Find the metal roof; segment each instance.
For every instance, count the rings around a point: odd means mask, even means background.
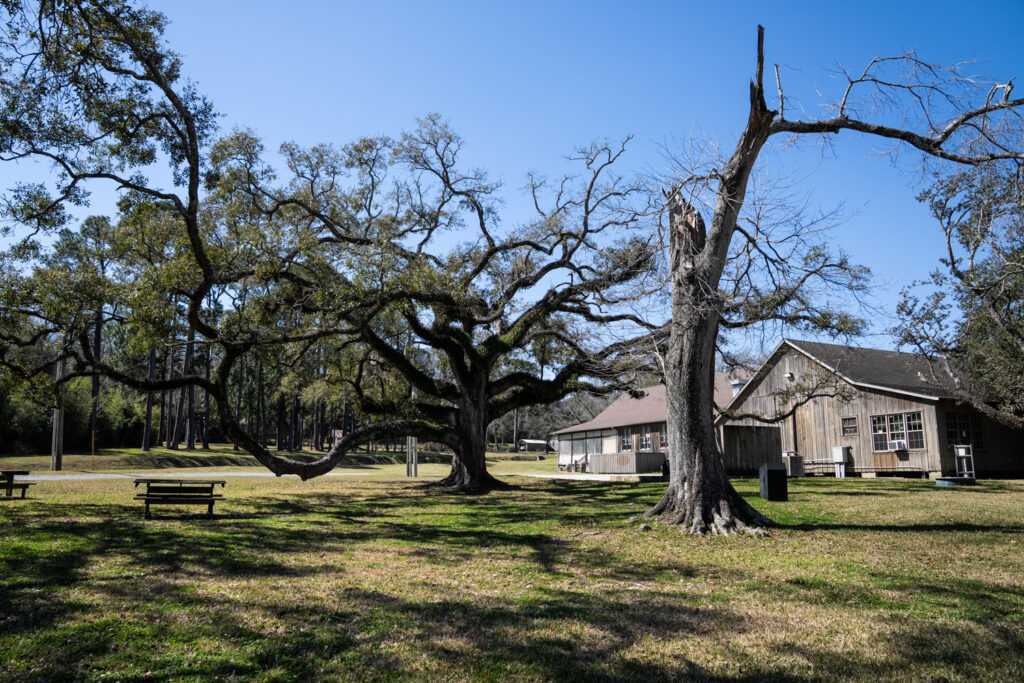
[[[667,417],[666,392],[666,385],[660,384],[639,390],[644,395],[635,399],[628,393],[622,394],[591,421],[554,431],[554,435],[604,429],[608,429],[643,424],[665,422]],[[720,373],[715,375],[715,385],[714,389],[715,403],[721,407],[732,401],[732,388],[730,383],[734,378],[745,379],[730,373]]]
[[[841,376],[852,384],[933,399],[950,397],[950,393],[938,386],[932,378],[932,370],[928,359],[918,354],[876,349],[860,348],[842,345],[788,339],[783,342]]]

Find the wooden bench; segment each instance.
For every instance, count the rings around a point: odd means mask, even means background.
[[[214,493],[215,486],[219,485],[223,488],[227,482],[222,480],[166,479],[153,479],[146,478],[134,480],[136,489],[143,483],[146,487],[146,492],[137,494],[134,499],[145,502],[145,519],[151,519],[150,506],[163,504],[178,505],[207,505],[207,516],[212,518],[215,502],[224,496]]]
[[[12,498],[15,490],[18,489],[21,491],[21,498],[24,499],[28,488],[36,483],[32,482],[15,481],[13,477],[27,475],[31,472],[27,470],[0,470],[0,490],[6,490],[6,498]]]

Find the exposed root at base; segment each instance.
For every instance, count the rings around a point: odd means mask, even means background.
[[[685,533],[700,536],[727,536],[741,534],[764,537],[769,535],[768,529],[777,525],[756,510],[734,491],[726,492],[723,498],[713,504],[706,499],[696,501],[688,505],[686,500],[680,501],[675,489],[671,485],[660,501],[643,515],[644,519],[653,520],[666,525],[677,526]]]
[[[734,518],[724,518],[717,516],[710,522],[699,520],[687,520],[685,515],[677,515],[662,516],[655,519],[653,523],[679,527],[680,531],[686,534],[705,537],[710,536],[730,536],[743,534],[758,537],[766,537],[770,535],[768,528],[775,525],[771,524],[764,525],[750,524]],[[639,521],[638,517],[630,521]]]
[[[480,481],[468,481],[451,473],[442,480],[425,484],[423,488],[438,490],[449,493],[472,494],[476,495],[488,493],[497,490],[509,490],[517,488],[513,485],[497,479],[488,474]]]

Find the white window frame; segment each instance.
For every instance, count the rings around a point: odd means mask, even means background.
[[[877,448],[875,437],[884,434],[886,443],[893,441],[906,441],[908,451],[919,451],[928,449],[924,426],[923,411],[907,411],[899,413],[874,415],[870,416],[870,434],[872,442],[872,452],[888,452],[888,447],[881,449]],[[910,446],[909,417],[912,415],[917,415],[921,425],[921,429],[912,431],[921,435],[921,446]],[[884,432],[875,430],[875,418],[882,420],[885,428]],[[895,423],[902,425],[902,430],[892,430]]]

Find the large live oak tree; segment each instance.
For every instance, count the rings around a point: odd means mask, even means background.
[[[538,216],[521,226],[502,225],[496,186],[480,171],[462,171],[456,161],[462,141],[435,115],[399,139],[367,138],[345,146],[282,147],[290,176],[282,185],[264,161],[260,143],[243,131],[217,141],[213,106],[181,75],[182,61],[162,43],[164,16],[123,2],[45,2],[7,4],[1,51],[0,153],[5,160],[44,159],[56,170],[48,182],[19,185],[6,196],[6,216],[31,232],[5,255],[14,270],[4,300],[2,339],[8,347],[38,346],[44,338],[59,338],[60,355],[73,363],[64,379],[101,374],[145,392],[201,387],[213,398],[224,433],[275,473],[313,477],[331,470],[348,449],[365,440],[409,434],[450,446],[454,452],[452,471],[442,484],[477,492],[496,486],[483,458],[488,423],[525,405],[554,401],[583,388],[609,392],[636,361],[626,330],[648,336],[653,327],[619,305],[644,294],[644,281],[655,266],[645,185],[625,180],[612,171],[624,147],[595,143],[574,156],[582,172],[551,184],[532,177],[528,188]],[[176,305],[182,306],[189,354],[195,343],[216,361],[208,376],[186,365],[182,375],[155,380],[147,370],[121,371],[98,357],[78,307],[51,296],[54,273],[38,266],[39,236],[60,228],[69,220],[67,206],[85,204],[89,184],[107,181],[123,193],[118,224],[123,249],[119,310],[149,343],[155,343]],[[359,373],[339,372],[337,378],[351,383],[363,413],[375,419],[337,441],[327,455],[310,463],[274,454],[244,425],[227,387],[251,355],[284,348],[292,355],[354,353],[360,368],[370,363],[413,387],[412,395],[367,391]],[[173,177],[164,184],[145,176],[166,160]],[[539,347],[558,364],[519,363]],[[29,374],[52,369],[53,358],[21,370]],[[211,299],[229,307],[221,316],[210,315]],[[83,290],[66,302],[89,298]],[[2,355],[14,367],[15,352]]]

